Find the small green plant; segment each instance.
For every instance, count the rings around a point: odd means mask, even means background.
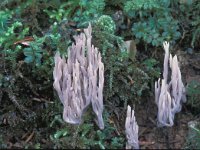
[[[99,18],[96,22],[96,24],[95,24],[98,29],[99,27],[99,30],[103,30],[101,31],[106,32],[110,34],[114,34],[114,33],[116,29],[116,28],[115,24],[113,20],[110,16],[106,15],[103,15],[100,17]]]
[[[25,57],[24,61],[27,63],[34,63],[34,66],[38,66],[41,65],[42,51],[43,53],[41,46],[41,45],[43,42],[43,40],[39,41],[41,40],[36,40],[35,42],[31,42],[30,45],[30,47],[26,48],[23,49],[23,54],[24,52]]]
[[[73,19],[74,21],[79,23],[81,25],[79,26],[85,25],[89,22],[94,22],[92,21],[96,19],[103,14],[103,11],[105,7],[105,3],[104,0],[92,0],[94,1],[86,0],[80,0],[80,7],[81,5],[80,9],[77,10],[75,14]]]
[[[198,81],[192,80],[193,81],[189,82],[186,88],[189,101],[188,99],[187,104],[191,106],[196,112],[199,112],[200,102],[199,98],[200,94],[200,83]]]
[[[130,0],[125,3],[124,10],[127,14],[127,16],[131,19],[133,24],[132,29],[133,35],[137,38],[135,39],[141,40],[145,42],[154,46],[160,46],[162,42],[166,40],[169,41],[174,41],[180,38],[181,35],[179,31],[178,21],[174,19],[169,8],[170,2],[168,1],[148,0],[140,0],[130,1]],[[165,8],[167,7],[168,9]]]
[[[200,20],[199,15],[200,11],[200,1],[196,0],[192,1],[184,1],[180,4],[179,9],[180,7],[180,12],[181,16],[179,20],[180,23],[184,29],[184,37],[188,44],[189,42],[192,48],[197,47],[198,47],[198,43],[200,42]]]
[[[22,23],[17,21],[18,22],[13,23],[11,26],[6,28],[5,30],[1,31],[2,32],[1,35],[0,40],[1,46],[3,46],[5,48],[12,48],[9,46],[13,46],[16,41],[17,43],[17,40],[22,40],[20,39],[24,38],[25,34],[26,36],[29,31],[29,28],[21,28],[23,27]],[[18,33],[21,29],[21,33],[19,34],[15,31],[18,30]]]
[[[116,131],[117,129],[111,125],[108,121],[110,117],[107,111],[104,114],[104,120],[106,128],[102,131],[96,128],[94,123],[88,122],[88,121],[92,119],[91,114],[87,113],[85,116],[86,121],[84,121],[84,123],[80,125],[70,125],[60,121],[59,122],[66,126],[61,129],[57,130],[54,134],[50,136],[51,140],[61,147],[70,148],[82,148],[86,149],[95,148],[105,149],[114,148],[122,148],[123,146],[124,141],[124,137],[117,135]],[[55,122],[50,126],[54,127]],[[60,120],[57,116],[56,120]],[[106,141],[110,141],[109,143]]]
[[[4,141],[3,135],[0,135],[0,148],[3,149],[5,148],[6,150],[7,146]]]
[[[14,44],[18,41],[23,39],[29,32],[29,27],[25,28],[21,22],[17,21],[13,23],[10,21],[12,17],[12,12],[7,10],[0,12],[0,20],[2,21],[0,27],[0,49],[2,49],[2,51],[0,51],[0,55],[1,53],[3,57],[4,55],[4,62],[8,61],[10,62],[8,66],[12,68],[14,70],[16,69],[17,59],[18,55],[22,52],[22,47],[19,45]],[[9,22],[11,23],[8,23]]]
[[[104,0],[95,0],[91,1],[87,0],[71,0],[67,2],[64,2],[57,8],[51,11],[47,9],[44,10],[53,20],[59,23],[60,22],[65,19],[68,20],[72,20],[79,23],[80,25],[84,25],[86,23],[90,22],[101,15],[103,12],[105,5],[105,4]]]
[[[153,58],[147,58],[149,59],[145,59],[142,64],[144,65],[144,69],[147,73],[149,76],[150,77],[152,86],[154,86],[154,83],[155,79],[160,77],[160,69],[161,68],[157,67],[157,65],[159,62]]]
[[[123,104],[124,108],[126,108],[127,102],[133,102],[139,101],[143,91],[148,88],[148,83],[149,77],[147,73],[143,69],[139,67],[138,61],[130,62],[129,58],[123,38],[116,36],[114,30],[116,27],[114,23],[109,16],[104,15],[95,21],[93,29],[94,35],[94,45],[97,46],[102,53],[102,58],[105,65],[105,89],[104,96],[106,100],[110,99],[113,105],[118,104]],[[140,81],[135,78],[140,77]],[[101,26],[104,25],[104,27]]]
[[[187,135],[186,143],[184,148],[187,149],[200,149],[200,129],[199,122],[195,122],[195,120],[193,124],[195,125],[191,125],[189,128],[188,137]]]
[[[7,9],[6,9],[2,11],[0,11],[0,24],[1,22],[0,27],[0,34],[2,34],[2,36],[7,28],[8,22],[12,17],[13,12]]]

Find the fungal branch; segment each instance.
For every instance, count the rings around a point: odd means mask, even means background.
[[[185,88],[183,84],[180,69],[178,63],[177,56],[172,57],[172,56],[169,52],[169,43],[167,42],[163,42],[163,44],[165,52],[164,62],[163,69],[163,79],[157,79],[159,80],[155,82],[155,101],[158,107],[158,116],[157,114],[158,121],[158,126],[162,127],[163,126],[173,126],[175,113],[177,113],[181,111],[183,101],[184,102],[186,102],[186,99]],[[170,66],[171,70],[171,79],[168,84],[168,65]]]
[[[134,148],[135,149],[139,149],[138,133],[138,125],[135,118],[134,114],[134,110],[131,110],[131,108],[128,104],[127,111],[127,115],[125,125],[125,130],[127,141],[126,145],[126,149],[130,149]]]
[[[97,118],[96,121],[100,129],[104,129],[104,124],[102,116],[103,108],[103,97],[104,75],[104,65],[101,60],[101,55],[97,48],[91,44],[92,34],[92,28],[90,24],[87,29],[84,29],[84,32],[77,36],[74,36],[75,42],[72,46],[68,48],[68,57],[66,61],[64,57],[62,59],[58,51],[54,57],[55,65],[53,73],[54,81],[53,85],[58,94],[60,100],[64,106],[63,115],[63,119],[67,122],[73,124],[81,124],[81,118],[84,112],[90,103],[92,103],[93,110],[95,113]]]

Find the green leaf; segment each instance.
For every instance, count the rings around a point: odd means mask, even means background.
[[[151,43],[152,42],[152,38],[150,37],[151,36],[147,37],[147,43]]]
[[[83,131],[81,136],[85,136],[91,129],[93,125],[91,124],[85,124],[83,127]]]
[[[153,34],[153,38],[155,38],[155,39],[159,37],[159,35],[160,34],[157,33]]]
[[[57,139],[58,139],[63,136],[66,136],[68,133],[67,129],[63,129],[59,131],[58,131],[54,134],[54,138]]]
[[[99,145],[101,149],[105,149],[104,145],[100,142],[102,141],[99,141],[98,144]]]
[[[29,56],[28,56],[23,60],[27,63],[32,63],[33,61],[33,57]]]

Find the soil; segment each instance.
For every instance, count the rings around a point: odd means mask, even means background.
[[[137,114],[136,116],[139,127],[139,134],[140,148],[143,149],[182,149],[185,144],[188,132],[188,122],[194,120],[194,116],[191,113],[187,112],[185,108],[183,107],[182,111],[175,116],[175,122],[173,126],[171,127],[157,127],[157,108],[153,100],[151,99],[148,104],[147,103],[145,107],[141,105],[136,107],[137,108],[136,110]]]

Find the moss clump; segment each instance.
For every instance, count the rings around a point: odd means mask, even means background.
[[[96,23],[96,26],[101,30],[108,33],[113,34],[114,34],[115,30],[116,30],[116,26],[113,20],[110,16],[106,15],[102,15],[101,18],[100,16]]]

